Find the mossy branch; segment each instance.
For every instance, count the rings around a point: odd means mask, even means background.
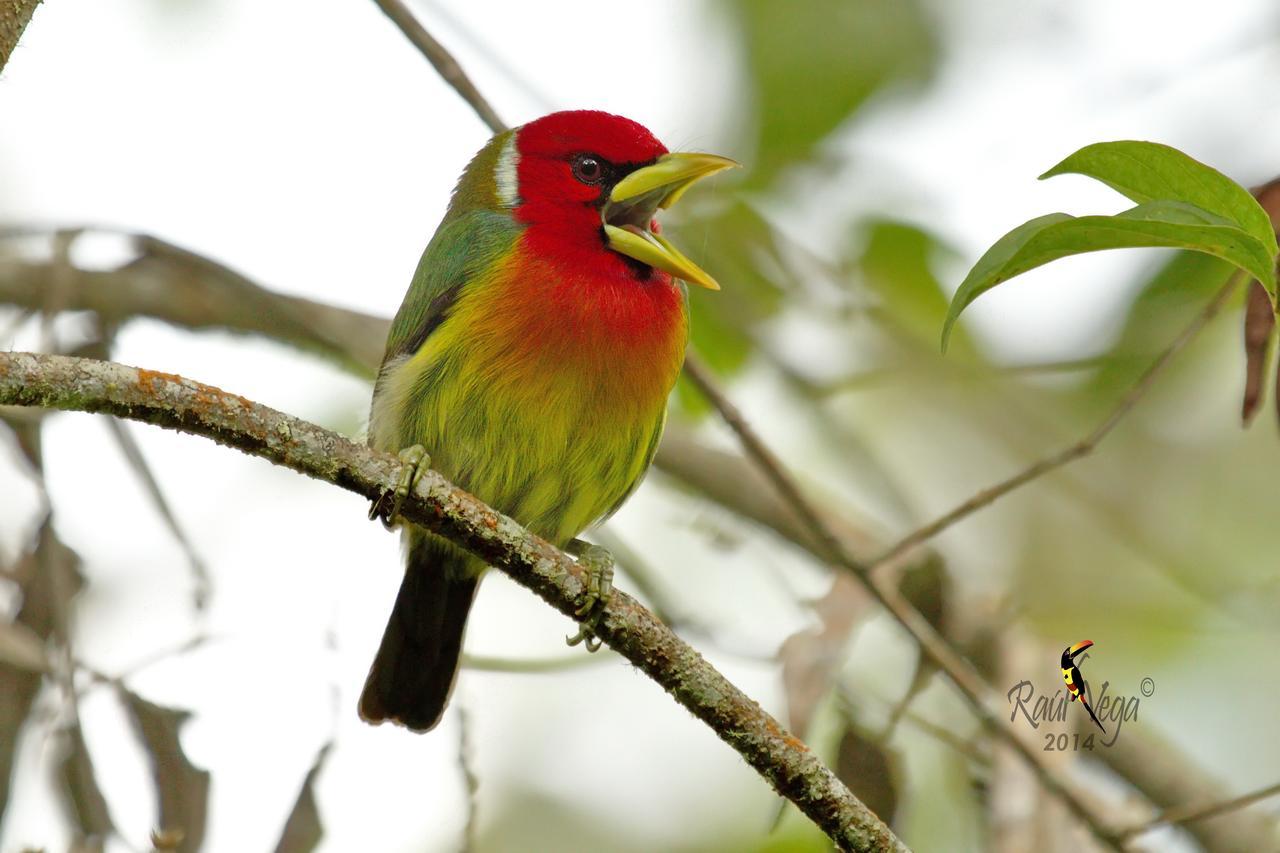
[[[61,310],[95,312],[105,321],[120,325],[142,316],[192,331],[212,330],[247,335],[294,347],[329,360],[359,376],[372,377],[380,360],[389,322],[383,318],[271,291],[218,262],[149,235],[81,227],[57,229],[0,226],[0,239],[27,237],[54,240],[86,234],[114,234],[130,242],[137,255],[118,270],[86,270],[4,253],[0,243],[0,303],[39,312],[56,275],[61,275]],[[792,505],[743,457],[708,446],[677,423],[670,423],[660,446],[654,466],[734,514],[770,529],[820,560],[829,558]],[[1140,731],[1126,737],[1127,748],[1110,750],[1093,755],[1159,806],[1225,800],[1230,791],[1185,757],[1176,776],[1196,791],[1196,797],[1172,797],[1164,787],[1169,776],[1151,769],[1162,766],[1171,746],[1147,742]],[[1274,837],[1274,821],[1265,818],[1244,823],[1244,814],[1191,824],[1187,829],[1211,849],[1221,845],[1222,832],[1238,832],[1254,841],[1254,849],[1264,848]],[[849,552],[871,562],[884,563],[884,557],[871,560],[885,545],[855,521],[824,508],[826,521]]]
[[[40,0],[0,0],[0,72],[4,69]]]
[[[225,391],[181,377],[102,361],[18,352],[0,354],[0,404],[103,413],[203,436],[371,499],[395,486],[402,466],[398,460],[322,428]],[[615,591],[596,630],[602,640],[663,687],[677,701],[716,732],[783,795],[807,815],[844,850],[905,850],[900,841],[860,802],[810,750],[629,595]],[[571,617],[586,591],[575,561],[432,471],[426,471],[402,510],[403,517],[464,547]]]

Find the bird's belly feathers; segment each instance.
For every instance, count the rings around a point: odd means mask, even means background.
[[[617,283],[630,293],[584,292],[583,288],[613,286],[561,280],[526,281],[521,284],[476,288],[465,294],[418,352],[386,368],[371,423],[371,443],[389,452],[418,442],[430,453],[431,466],[473,494],[560,546],[616,507],[643,475],[662,429],[667,397],[681,366],[687,329],[682,296],[671,284],[653,284],[672,292],[646,292],[633,281]]]

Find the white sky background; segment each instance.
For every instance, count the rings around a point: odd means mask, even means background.
[[[167,4],[158,0],[59,0],[42,5],[0,83],[0,223],[101,223],[155,234],[223,261],[272,288],[390,316],[460,172],[488,132],[373,4],[227,1]],[[338,742],[318,789],[328,851],[452,849],[464,816],[454,717],[427,738],[359,724],[353,705],[399,582],[397,539],[365,521],[363,501],[190,437],[130,425],[216,580],[208,631],[222,638],[197,653],[148,668],[133,685],[152,701],[199,709],[184,741],[193,760],[214,773],[208,851],[269,848],[316,751],[337,725]],[[1251,184],[1279,172],[1276,12],[1269,1],[1199,3],[1020,0],[937,4],[949,51],[939,86],[920,103],[886,104],[832,142],[855,156],[786,215],[814,246],[845,230],[848,214],[871,210],[926,222],[960,251],[952,281],[998,234],[1048,210],[1107,212],[1123,206],[1110,192],[1069,176],[1038,184],[1034,177],[1083,143],[1131,136],[1169,142]],[[690,825],[756,832],[773,800],[734,753],[615,657],[580,674],[528,677],[463,673],[456,697],[472,714],[483,823],[486,799],[532,784],[530,795],[566,799],[669,845]],[[644,4],[451,2],[446,20],[431,3],[415,7],[510,123],[556,108],[594,106],[635,117],[672,145],[746,157],[733,135],[735,54],[718,18],[701,5],[668,0]],[[47,430],[48,481],[61,535],[86,558],[91,587],[81,603],[82,657],[111,672],[190,636],[189,576],[103,426],[88,415],[60,415]],[[649,485],[618,518],[618,530],[650,551],[654,564],[689,567],[679,600],[704,606],[723,646],[769,653],[803,618],[780,592],[779,570],[795,582],[797,558],[762,538],[724,557],[697,520],[714,514]],[[367,407],[367,385],[268,344],[137,323],[122,335],[116,359],[196,377],[308,419],[352,431]],[[1143,256],[1133,253],[1060,263],[986,297],[969,312],[995,349],[1013,359],[1057,358],[1099,345],[1116,324],[1117,287]],[[489,577],[473,615],[469,650],[511,656],[559,656],[571,624],[502,578]],[[136,848],[154,821],[141,762],[109,700],[95,693],[86,700],[86,727],[116,821]],[[16,795],[0,836],[0,848],[65,845],[52,798],[28,782],[51,753],[52,740],[40,732],[24,741]],[[38,499],[13,465],[0,459],[0,545],[11,554],[20,535],[13,519]],[[776,710],[779,691],[771,668],[711,652],[732,680]],[[513,81],[448,22],[453,19],[520,73]]]

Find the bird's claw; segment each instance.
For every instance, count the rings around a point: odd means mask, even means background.
[[[404,501],[415,488],[423,470],[430,465],[430,458],[422,445],[413,445],[399,450],[398,457],[404,465],[401,470],[400,479],[394,489],[381,495],[373,501],[369,511],[369,520],[379,518],[387,529],[394,529],[399,524],[399,514]]]
[[[586,591],[582,605],[575,610],[575,615],[581,619],[579,630],[574,636],[565,638],[569,646],[583,645],[590,654],[598,651],[602,644],[595,631],[612,595],[612,583],[614,572],[614,560],[610,552],[599,546],[574,539],[567,550],[577,558],[584,571]]]

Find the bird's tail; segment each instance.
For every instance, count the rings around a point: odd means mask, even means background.
[[[374,724],[389,720],[419,732],[433,729],[442,718],[455,682],[468,614],[480,578],[465,555],[418,532],[411,532],[405,573],[394,606],[359,701],[359,715],[366,721]]]

